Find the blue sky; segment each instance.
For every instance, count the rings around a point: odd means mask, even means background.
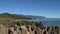
[[[31,15],[40,16],[44,16],[48,18],[60,18],[60,0],[0,0],[0,13],[9,13],[18,14]]]

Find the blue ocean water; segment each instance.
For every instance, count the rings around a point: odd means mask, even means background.
[[[60,18],[46,18],[48,19],[38,20],[35,21],[41,21],[44,25],[45,26],[60,26]]]

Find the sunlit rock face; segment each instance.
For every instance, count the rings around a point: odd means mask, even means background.
[[[7,33],[8,29],[8,28],[3,25],[0,25],[0,34],[9,34]]]
[[[18,34],[18,32],[16,31],[14,31],[13,34]]]
[[[13,31],[13,34],[60,34],[59,32],[59,28],[58,30],[59,27],[47,27],[46,25],[45,29],[41,29],[38,27],[37,26],[34,30],[32,27],[33,26],[28,26],[28,28],[25,26],[21,26],[16,29],[18,30]]]
[[[24,23],[20,23],[16,24],[13,26],[6,27],[5,25],[0,25],[0,34],[60,34],[60,27],[58,26],[43,26],[42,28],[35,25],[37,24],[33,23],[29,23],[31,24],[27,23],[25,25],[25,21]],[[39,24],[39,26],[40,26],[40,25]]]

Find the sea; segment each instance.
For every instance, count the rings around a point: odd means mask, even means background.
[[[48,19],[36,20],[34,21],[42,22],[44,26],[60,26],[60,18],[46,18]]]

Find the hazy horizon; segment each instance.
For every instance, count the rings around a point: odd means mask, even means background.
[[[49,18],[60,18],[60,0],[0,0],[0,13],[6,13],[17,14],[30,15],[39,16],[43,16]]]

